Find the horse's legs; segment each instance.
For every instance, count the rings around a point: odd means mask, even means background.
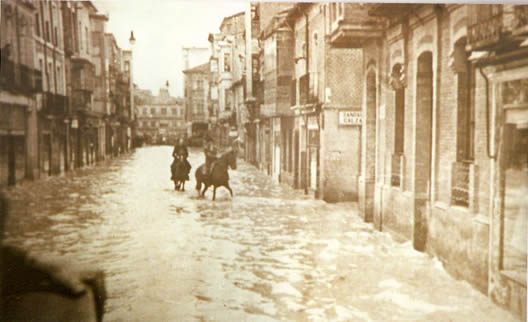
[[[217,186],[214,186],[213,195],[213,200],[212,198],[213,202],[215,199]]]
[[[181,187],[181,191],[186,191],[184,190],[185,182],[185,181],[182,181]]]
[[[204,185],[204,189],[201,194],[203,198],[204,197],[206,196],[204,196],[206,191],[208,190],[209,186],[210,185],[206,184]]]
[[[230,187],[228,183],[224,186],[229,190],[231,197],[233,197],[233,193],[231,188]]]

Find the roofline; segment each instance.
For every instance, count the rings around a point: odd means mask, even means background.
[[[221,29],[224,24],[224,22],[228,19],[234,18],[234,17],[245,14],[245,11],[242,11],[240,12],[227,17],[224,17],[221,24],[219,29]]]
[[[211,63],[207,62],[200,65],[187,69],[186,69],[181,72],[186,73],[206,73],[210,70],[209,69],[208,67],[206,70],[200,70],[201,67],[209,66],[210,64]]]

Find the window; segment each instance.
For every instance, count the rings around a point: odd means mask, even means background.
[[[230,72],[231,70],[231,66],[230,55],[229,53],[225,53],[224,56],[224,71],[226,72]]]
[[[51,91],[53,89],[54,85],[52,82],[53,82],[53,69],[51,61],[49,64],[48,62],[47,76],[49,80],[49,88],[47,88]],[[49,74],[51,73],[52,75]]]
[[[40,25],[40,17],[38,13],[36,13],[35,16],[35,29],[36,35],[40,37],[41,36]]]
[[[391,85],[394,91],[394,149],[392,157],[391,184],[392,186],[401,187],[401,175],[402,159],[401,157],[404,153],[404,143],[405,113],[405,89],[402,83],[402,67],[400,64],[396,64],[393,68],[392,72],[390,76],[391,80]]]
[[[171,111],[172,115],[177,115],[177,109],[176,108],[172,108]]]
[[[225,107],[225,111],[230,111],[231,109],[231,94],[229,90],[225,88],[224,93]]]
[[[46,41],[48,41],[49,43],[50,39],[50,26],[48,21],[47,20],[45,24],[46,26]]]
[[[151,115],[155,115],[156,113],[156,109],[155,108],[151,108],[150,111]]]
[[[455,44],[454,56],[454,64],[457,82],[457,161],[468,161],[473,160],[474,148],[474,110],[470,100],[470,89],[471,85],[470,70],[470,66],[465,48],[466,42],[464,37]]]
[[[83,50],[82,29],[82,25],[79,21],[79,36],[80,34],[79,41],[79,46],[81,51]]]
[[[167,108],[162,108],[161,111],[161,115],[167,115]]]
[[[400,64],[396,64],[391,75],[391,79],[393,79],[394,99],[395,114],[394,117],[395,122],[394,145],[394,154],[398,155],[402,155],[404,151],[404,121],[405,113],[404,115],[405,103],[405,89],[402,83],[401,85],[402,71],[402,67]]]
[[[56,26],[54,29],[55,47],[56,46],[60,45],[59,44],[58,31],[57,27]]]
[[[63,93],[62,88],[62,79],[61,70],[60,66],[57,66],[57,76],[56,74],[57,82],[57,92],[62,94]]]
[[[43,60],[41,59],[39,59],[39,66],[41,74],[42,82],[42,87],[45,92],[46,89],[46,77],[44,75],[44,67]]]
[[[89,39],[89,34],[88,29],[89,28],[85,27],[85,31],[86,43],[86,52],[89,53],[89,48],[90,44]]]

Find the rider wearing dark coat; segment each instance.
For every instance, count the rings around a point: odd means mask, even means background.
[[[217,152],[213,139],[208,134],[205,138],[204,150],[205,158],[205,174],[208,175],[211,171],[212,165],[217,159]]]
[[[174,158],[173,165],[171,169],[176,165],[176,161],[180,159],[185,162],[184,163],[185,166],[183,170],[186,174],[187,172],[187,180],[188,178],[188,172],[191,168],[191,166],[187,159],[188,155],[188,151],[187,147],[183,138],[180,138],[177,142],[177,143],[174,147],[172,154],[173,158]]]

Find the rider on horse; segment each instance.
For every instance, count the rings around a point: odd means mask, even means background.
[[[214,163],[218,158],[217,151],[212,138],[210,135],[206,135],[205,140],[204,148],[205,160],[204,175],[208,175],[207,176],[211,173],[212,167]]]
[[[180,137],[177,142],[177,143],[174,147],[172,154],[173,158],[174,158],[173,165],[176,165],[177,160],[180,160],[184,162],[185,167],[184,171],[186,171],[191,168],[191,166],[187,159],[188,155],[188,150],[183,137]]]

